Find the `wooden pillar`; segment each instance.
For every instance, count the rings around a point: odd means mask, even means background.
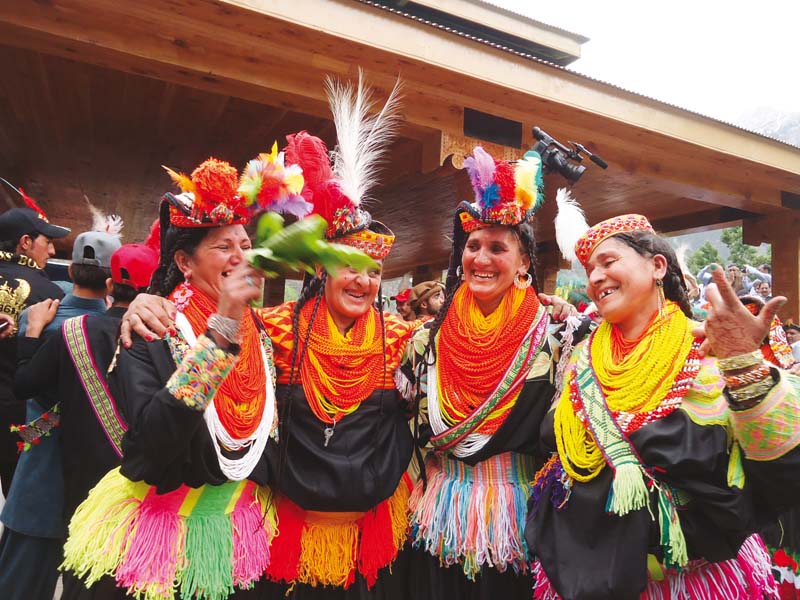
[[[557,246],[555,242],[538,244],[537,253],[537,260],[536,271],[539,282],[539,291],[548,294],[553,294],[556,287],[557,276],[560,269],[570,269],[570,263],[562,259]]]
[[[797,323],[800,316],[800,234],[800,216],[781,215],[748,219],[743,222],[743,240],[746,244],[755,245],[766,243],[771,244],[772,258],[772,294],[787,297],[788,301],[779,312],[780,318],[785,321],[790,318]]]

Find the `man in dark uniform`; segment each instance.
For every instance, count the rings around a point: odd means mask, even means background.
[[[24,308],[46,299],[59,299],[63,297],[63,290],[49,280],[43,269],[49,258],[56,254],[51,240],[66,236],[71,230],[50,223],[44,214],[30,208],[13,208],[0,215],[0,311],[17,319]],[[17,361],[17,343],[15,335],[0,340],[0,478],[3,494],[7,495],[17,461],[17,436],[8,430],[11,425],[23,422],[25,417],[25,400],[17,400],[12,390]]]

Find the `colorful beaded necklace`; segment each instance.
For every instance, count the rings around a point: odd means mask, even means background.
[[[335,325],[323,297],[311,328],[307,350],[302,348],[313,309],[313,302],[308,303],[300,310],[299,331],[295,338],[298,343],[298,356],[303,356],[301,371],[301,380],[306,398],[313,413],[323,423],[332,424],[358,409],[361,403],[377,389],[384,389],[393,385],[390,372],[384,377],[384,358],[382,333],[378,325],[377,311],[371,308],[362,316],[357,319],[348,333],[343,335]]]
[[[511,286],[496,310],[489,315],[484,316],[468,286],[461,286],[456,292],[449,310],[441,325],[437,346],[438,401],[445,424],[452,426],[463,420],[485,401],[489,393],[496,388],[530,329],[539,308],[538,298],[532,289],[520,290]],[[476,431],[477,433],[492,434],[496,432],[515,403],[519,394],[519,389],[503,398]]]
[[[215,394],[214,401],[221,425],[233,438],[244,439],[253,435],[260,425],[266,402],[266,392],[265,388],[266,374],[262,353],[261,338],[248,308],[240,323],[240,332],[241,340],[238,360],[234,368],[225,379]],[[192,294],[182,312],[188,320],[195,335],[199,335],[206,330],[208,317],[216,311],[216,303],[196,287],[192,287]]]
[[[698,373],[700,364],[699,343],[691,334],[693,324],[674,302],[668,302],[664,319],[657,318],[634,348],[627,348],[627,354],[615,345],[614,326],[606,322],[597,329],[587,343],[591,347],[592,366],[609,409],[621,429],[628,434],[648,423],[665,417],[678,407]],[[575,371],[576,366],[572,364],[554,415],[555,438],[565,471],[577,481],[588,481],[594,478],[606,464],[604,457],[591,435]],[[623,356],[618,364],[614,362],[614,355]],[[582,347],[576,352],[588,352],[590,347]]]

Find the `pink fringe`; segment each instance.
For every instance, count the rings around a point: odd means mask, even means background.
[[[131,527],[134,532],[131,544],[117,572],[116,579],[119,586],[127,589],[129,593],[139,593],[148,592],[168,596],[173,593],[174,584],[179,566],[178,562],[185,533],[185,523],[178,513],[189,488],[182,487],[172,492],[160,495],[152,488],[141,504],[138,517]]]
[[[743,544],[736,558],[716,563],[708,563],[702,560],[694,561],[682,571],[667,570],[665,579],[661,582],[649,581],[647,588],[640,596],[640,600],[717,600],[723,598],[727,600],[761,600],[765,598],[778,599],[778,587],[772,575],[770,556],[758,535],[752,535]],[[558,600],[559,596],[547,577],[540,563],[536,561],[533,566],[535,600]]]
[[[272,530],[272,525],[261,512],[261,505],[255,495],[255,484],[249,480],[246,486],[237,502],[231,515],[231,520],[233,536],[233,585],[242,588],[247,588],[261,577],[266,570],[270,560],[270,539],[275,532],[268,533],[267,529]]]

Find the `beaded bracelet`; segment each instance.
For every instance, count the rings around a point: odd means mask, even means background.
[[[734,402],[739,403],[745,402],[767,394],[775,384],[774,378],[770,378],[733,390],[728,390],[728,394]]]
[[[718,361],[719,368],[724,371],[733,371],[746,368],[760,364],[763,360],[763,356],[760,350],[757,350],[750,353],[724,358],[719,358]]]
[[[214,313],[208,319],[207,324],[208,328],[214,330],[232,344],[237,344],[239,337],[239,321],[235,319],[230,318]]]
[[[747,385],[756,383],[764,379],[770,375],[770,367],[766,364],[762,363],[755,368],[736,375],[731,375],[723,374],[726,385],[729,389],[735,389],[743,387]]]

